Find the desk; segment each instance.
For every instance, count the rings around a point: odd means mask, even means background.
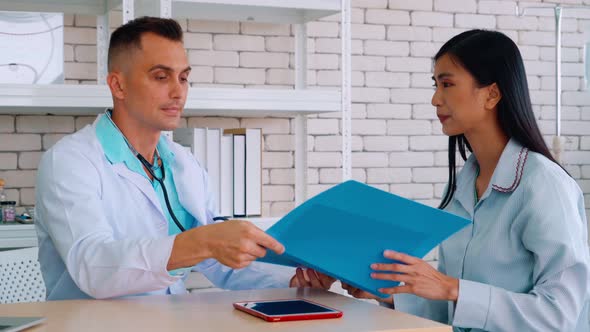
[[[264,331],[290,332],[323,331],[359,331],[450,332],[452,327],[333,293],[316,289],[292,289],[271,289],[244,291],[224,291],[208,293],[165,296],[152,296],[113,300],[89,300],[59,301],[0,305],[0,313],[4,316],[43,316],[48,319],[44,324],[26,331],[101,331],[188,331],[192,332],[213,331],[259,332]],[[335,319],[304,321],[269,323],[232,308],[233,301],[292,298],[304,297],[341,310],[345,313],[342,318]]]

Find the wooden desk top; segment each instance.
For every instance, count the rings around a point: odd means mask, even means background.
[[[238,331],[243,332],[278,331],[282,332],[295,331],[299,332],[312,331],[360,331],[451,332],[449,326],[326,291],[314,289],[272,289],[241,291],[225,291],[195,294],[160,296],[149,296],[115,300],[90,300],[58,301],[0,305],[0,316],[42,316],[48,318],[44,324],[26,331],[86,331],[90,332],[97,331],[192,331]],[[233,308],[231,303],[246,300],[283,299],[296,297],[307,298],[343,311],[343,317],[335,319],[269,323]]]

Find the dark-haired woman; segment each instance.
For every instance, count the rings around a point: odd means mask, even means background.
[[[384,293],[395,295],[385,300],[397,309],[453,325],[457,331],[590,331],[588,316],[589,266],[586,220],[583,195],[577,184],[552,157],[536,124],[531,105],[523,62],[517,47],[509,38],[498,32],[474,30],[462,33],[448,41],[435,56],[434,81],[436,89],[432,99],[445,134],[449,136],[449,183],[440,208],[472,220],[471,224],[441,244],[438,271],[421,259],[386,250],[384,257],[404,264],[374,264],[372,278],[402,282],[400,286],[382,289]],[[466,161],[462,171],[455,173],[456,146]],[[355,297],[370,297],[369,294],[345,285],[349,292]],[[472,153],[466,159],[466,149]]]

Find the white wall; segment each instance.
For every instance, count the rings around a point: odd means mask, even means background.
[[[431,205],[438,205],[447,176],[446,140],[431,104],[431,58],[444,41],[464,30],[472,28],[498,29],[517,41],[525,58],[534,107],[543,134],[549,139],[554,129],[554,20],[550,10],[545,17],[536,16],[518,17],[514,16],[516,1],[450,0],[353,0],[353,59],[353,175],[355,179]],[[219,86],[257,88],[292,88],[294,83],[293,32],[290,26],[243,23],[185,21],[180,22],[187,31],[185,42],[193,70],[190,80],[194,86]],[[583,44],[590,32],[590,10],[565,10],[563,24],[563,133],[567,138],[565,164],[585,192],[586,206],[590,208],[590,93],[583,90]],[[22,206],[34,205],[34,177],[40,155],[60,138],[91,122],[93,117],[0,116],[0,177],[7,179],[9,197]],[[237,127],[242,126],[262,127],[265,140],[263,182],[263,211],[266,216],[279,216],[293,208],[294,192],[293,120],[285,119],[211,118],[184,118],[183,126]],[[340,128],[339,114],[327,114],[309,118],[309,182],[312,195],[341,181]],[[309,83],[313,89],[339,85],[339,18],[335,16],[308,24],[309,46]],[[82,16],[66,16],[65,40],[66,76],[68,84],[94,83],[96,78],[95,18]],[[568,0],[561,3],[590,5],[588,0]],[[112,22],[121,22],[120,13],[112,13]]]

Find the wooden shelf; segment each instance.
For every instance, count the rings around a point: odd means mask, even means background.
[[[218,116],[241,117],[293,117],[300,114],[313,114],[340,110],[340,92],[333,90],[290,90],[256,89],[198,88],[190,88],[185,108],[184,116]],[[39,115],[49,114],[58,115],[95,115],[112,106],[112,98],[107,87],[100,85],[28,85],[0,84],[0,114]]]
[[[289,24],[294,23],[303,23],[315,20],[319,18],[339,13],[341,4],[339,0],[227,0],[223,1],[215,0],[172,0],[172,13],[174,18],[185,18],[209,20],[246,21]],[[101,15],[113,9],[121,7],[122,0],[0,0],[0,11],[60,12],[70,14]]]

